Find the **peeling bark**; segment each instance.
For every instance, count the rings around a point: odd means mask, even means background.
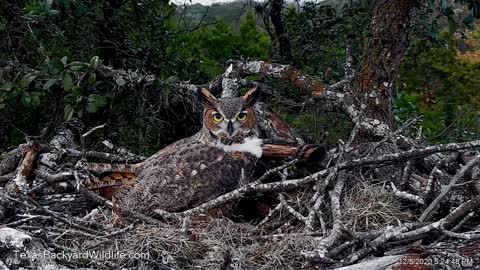
[[[32,144],[25,153],[22,161],[18,167],[16,171],[15,176],[13,179],[11,187],[17,191],[24,194],[31,184],[31,180],[28,179],[36,163],[38,152],[40,149],[39,145]],[[9,188],[7,187],[7,193]],[[9,192],[12,193],[14,192]]]

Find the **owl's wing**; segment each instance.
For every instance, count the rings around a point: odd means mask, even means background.
[[[217,148],[211,147],[192,139],[185,139],[180,143],[176,143],[175,147],[168,147],[145,161],[143,166],[137,177],[137,184],[118,193],[115,198],[117,203],[123,207],[149,214],[156,209],[160,209],[172,212],[194,207],[230,191],[238,187],[241,180],[251,175],[256,159],[248,154],[237,153],[233,155]]]

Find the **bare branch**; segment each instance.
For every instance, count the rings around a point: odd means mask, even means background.
[[[306,222],[306,218],[301,214],[290,206],[286,200],[284,195],[280,193],[279,196],[280,202],[287,211],[297,219],[302,222],[304,223]]]
[[[80,137],[84,138],[88,136],[95,131],[99,129],[101,129],[105,127],[106,125],[106,123],[103,124],[98,126],[97,126],[93,128],[87,132],[81,135],[83,136]]]
[[[390,183],[391,185],[392,190],[395,196],[399,197],[400,198],[414,202],[418,204],[422,205],[424,204],[424,200],[420,196],[411,194],[407,192],[398,190],[394,184],[395,183]]]
[[[456,238],[468,240],[475,240],[480,239],[480,232],[462,233],[458,233],[451,231],[446,230],[442,225],[440,228],[442,232],[443,233],[447,236],[452,238]]]
[[[480,196],[478,196],[464,203],[455,209],[451,212],[445,217],[436,222],[432,223],[428,225],[409,232],[406,232],[395,237],[396,240],[399,240],[413,238],[417,236],[426,234],[433,230],[437,230],[442,227],[449,226],[455,221],[462,217],[467,213],[480,206]]]
[[[330,261],[332,260],[326,257],[329,248],[336,244],[341,236],[343,235],[343,224],[341,211],[340,200],[341,193],[343,189],[345,182],[345,177],[339,177],[337,182],[333,191],[329,192],[331,200],[331,204],[333,220],[333,226],[330,234],[319,242],[318,247],[315,251],[311,252],[302,252],[302,254],[307,260],[312,261]]]
[[[290,66],[270,63],[262,61],[230,61],[226,64],[230,66],[239,73],[240,76],[244,77],[252,75],[260,75],[271,78],[281,79],[294,86],[307,91],[309,93],[315,92],[319,94],[324,92],[325,86],[316,78],[303,74],[303,72]]]
[[[419,219],[421,221],[426,221],[430,220],[430,219],[434,213],[438,208],[441,201],[451,190],[456,184],[465,174],[468,171],[474,166],[478,164],[480,161],[480,155],[477,155],[476,157],[471,160],[457,172],[457,174],[453,177],[448,186],[444,187],[442,191],[428,207],[424,211]]]
[[[146,158],[142,156],[132,156],[118,155],[110,153],[94,151],[88,151],[84,152],[74,149],[68,148],[70,149],[65,149],[65,151],[69,156],[79,158],[95,159],[108,160],[108,161],[120,163],[121,162],[126,162],[135,163],[143,161]]]
[[[413,225],[411,224],[406,224],[388,229],[382,234],[373,240],[369,242],[368,246],[349,256],[346,260],[348,264],[352,264],[361,259],[385,243],[394,238],[411,229]]]

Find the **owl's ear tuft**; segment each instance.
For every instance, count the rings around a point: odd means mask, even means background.
[[[257,87],[252,87],[254,88],[249,89],[243,97],[242,97],[244,101],[247,106],[253,106],[256,102],[259,96],[260,92]]]
[[[210,92],[210,91],[204,88],[200,89],[197,89],[196,94],[197,98],[201,104],[202,103],[206,108],[215,108],[217,104],[217,100]]]

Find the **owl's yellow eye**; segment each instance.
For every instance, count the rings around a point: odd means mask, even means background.
[[[244,121],[247,119],[247,113],[242,113],[238,114],[237,118],[238,120],[243,122]]]
[[[217,123],[221,122],[223,120],[223,116],[222,115],[217,113],[218,114],[214,114],[213,117],[213,121]]]

